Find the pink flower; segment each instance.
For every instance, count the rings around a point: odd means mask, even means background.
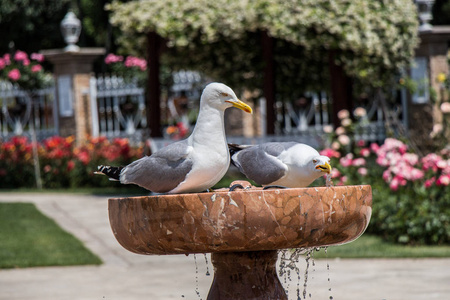
[[[353,160],[352,165],[355,166],[363,166],[367,163],[366,162],[364,158],[357,158]]]
[[[425,174],[424,173],[423,171],[415,168],[412,168],[409,175],[411,179],[412,180],[414,181],[423,179]]]
[[[348,181],[348,177],[346,176],[342,176],[340,181],[339,181],[338,185],[343,185]]]
[[[6,65],[10,65],[11,61],[10,60],[10,54],[4,54],[3,59],[4,57],[5,63]]]
[[[364,140],[360,140],[357,142],[357,146],[360,147],[364,147],[365,143],[365,141]]]
[[[339,119],[343,120],[344,119],[348,118],[349,116],[349,114],[348,110],[342,109],[344,110],[340,110],[337,115]]]
[[[418,155],[417,155],[413,153],[406,153],[402,155],[402,160],[406,161],[408,163],[413,166],[418,163],[419,160]]]
[[[107,55],[104,61],[105,61],[106,64],[116,63],[122,61],[123,61],[123,56],[118,56],[111,53]]]
[[[341,125],[340,127],[336,128],[335,132],[338,136],[339,135],[345,134],[346,130],[345,132],[345,127],[344,129]]]
[[[37,53],[32,53],[31,55],[31,59],[39,62],[43,62],[44,60],[44,55]]]
[[[442,113],[447,114],[445,113],[450,113],[450,102],[445,102],[441,104],[440,108],[442,112]]]
[[[440,160],[436,162],[436,167],[439,169],[443,170],[447,168],[448,166],[448,164],[446,160]]]
[[[126,67],[139,67],[142,71],[146,70],[147,66],[147,64],[145,60],[132,56],[128,56],[125,61],[124,64]]]
[[[396,191],[398,190],[399,185],[399,181],[394,178],[390,183],[389,185],[391,189],[391,190]]]
[[[367,168],[361,167],[363,168],[360,168],[357,170],[358,174],[362,175],[360,176],[365,176],[369,173],[368,172]]]
[[[8,78],[9,78],[14,81],[16,81],[20,79],[21,75],[20,71],[16,68],[14,69],[12,69],[8,74]]]
[[[38,64],[37,65],[33,65],[31,68],[31,70],[33,73],[38,72],[42,70],[42,66]]]
[[[340,156],[341,156],[339,152],[329,148],[327,148],[319,152],[320,154],[321,155],[326,156],[330,158],[334,157],[336,158],[340,158]]]
[[[366,116],[367,114],[366,110],[364,108],[360,107],[359,107],[354,110],[354,114],[355,116],[360,118]]]
[[[360,150],[360,155],[364,157],[369,157],[370,155],[370,149],[368,148],[364,148]]]
[[[436,154],[432,153],[430,153],[421,159],[422,165],[423,170],[427,171],[427,170],[431,169],[435,172],[438,170],[437,163],[442,160],[442,157]]]
[[[381,166],[389,166],[390,164],[389,160],[385,157],[387,156],[378,156],[376,160],[376,163]]]
[[[333,132],[333,126],[329,125],[325,125],[323,128],[323,130],[326,134],[327,132],[328,134]]]
[[[341,122],[342,126],[347,127],[351,125],[352,123],[351,119],[347,118],[343,119]]]
[[[354,154],[350,153],[340,159],[340,164],[344,167],[348,167],[352,165],[353,155]]]
[[[435,181],[435,177],[433,177],[429,179],[424,182],[424,184],[425,188],[429,188],[433,185]]]
[[[341,172],[335,168],[333,168],[331,172],[331,178],[336,178],[340,176],[341,176]]]
[[[28,60],[28,55],[24,52],[19,50],[15,52],[14,59],[17,61],[23,61]]]
[[[350,142],[350,138],[346,135],[340,135],[338,138],[339,143],[345,146],[349,144]]]
[[[445,174],[443,175],[442,175],[437,179],[436,184],[438,186],[446,186],[450,185],[450,176],[449,174]]]
[[[30,60],[27,58],[28,59],[24,59],[22,62],[24,66],[29,66],[30,64]]]
[[[395,191],[397,190],[399,186],[405,186],[407,183],[407,181],[403,178],[400,176],[395,176],[392,180],[390,184],[390,186],[391,190]]]
[[[6,63],[4,59],[0,57],[0,70],[2,70],[6,65]]]
[[[391,180],[392,178],[390,169],[386,169],[383,173],[382,178],[383,176],[383,181],[384,179],[386,183],[387,182]]]
[[[52,169],[50,165],[46,165],[43,169],[45,173],[49,173]]]
[[[371,152],[377,153],[380,147],[378,144],[374,143],[373,142],[370,146],[370,149],[373,151]]]
[[[340,144],[338,142],[334,142],[331,144],[331,148],[335,150],[341,149],[340,148]]]

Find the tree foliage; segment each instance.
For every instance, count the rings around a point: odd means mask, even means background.
[[[194,1],[176,0],[161,1],[155,0],[142,0],[125,3],[114,1],[106,7],[112,11],[111,22],[122,30],[124,34],[130,37],[140,36],[153,30],[166,39],[169,50],[166,54],[174,65],[189,65],[209,74],[216,75],[238,84],[261,86],[260,82],[262,70],[260,32],[265,31],[275,39],[275,56],[278,80],[299,86],[320,85],[328,72],[328,52],[333,51],[336,55],[337,63],[342,64],[349,75],[367,84],[380,85],[388,81],[402,68],[409,64],[418,41],[417,34],[417,16],[415,4],[411,0],[375,1],[353,0],[293,0],[287,1],[251,0],[198,0]],[[136,49],[145,45],[127,45]]]
[[[64,46],[64,42],[61,34],[59,25],[64,16],[67,13],[71,0],[0,0],[0,26],[1,30],[0,49],[0,53],[5,53],[10,51],[11,45],[16,49],[20,49],[29,52],[37,52],[42,49],[55,48]]]

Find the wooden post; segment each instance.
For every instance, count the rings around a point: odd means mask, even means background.
[[[263,59],[265,63],[264,74],[263,86],[263,90],[264,96],[266,100],[266,134],[271,135],[275,134],[275,109],[274,107],[276,94],[275,77],[274,49],[274,42],[273,38],[268,35],[267,31],[263,31],[261,35],[262,43]]]
[[[147,121],[150,132],[150,137],[162,137],[161,126],[160,96],[160,81],[159,77],[160,61],[160,49],[162,38],[155,32],[149,32],[147,36],[148,46],[148,55],[147,59],[148,63],[148,84],[147,91],[148,95],[147,100]]]
[[[337,116],[337,113],[341,110],[345,109],[351,112],[353,108],[352,91],[352,85],[351,78],[347,76],[342,66],[337,65],[335,62],[335,52],[330,50],[329,55],[329,66],[331,86],[331,91],[333,107],[333,111],[332,120],[336,129],[340,125],[340,121]]]

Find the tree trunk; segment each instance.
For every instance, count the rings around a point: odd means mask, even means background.
[[[160,81],[159,77],[160,63],[160,49],[162,38],[155,32],[151,32],[147,34],[148,46],[148,55],[147,59],[148,65],[148,82],[147,91],[148,95],[147,100],[147,121],[150,132],[150,137],[162,137],[161,126],[160,96]]]
[[[271,135],[275,134],[275,111],[274,107],[275,103],[276,88],[275,83],[275,74],[274,51],[274,41],[272,37],[271,38],[265,30],[261,35],[262,42],[263,58],[265,65],[264,71],[263,90],[264,96],[266,100],[266,134]]]
[[[331,91],[333,107],[332,121],[336,129],[340,125],[340,121],[337,115],[338,111],[345,109],[351,112],[353,108],[352,89],[352,85],[351,78],[347,76],[342,66],[337,65],[335,62],[335,52],[330,50],[329,57],[329,65],[331,85]]]

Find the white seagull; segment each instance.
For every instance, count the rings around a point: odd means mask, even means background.
[[[123,184],[135,184],[156,193],[184,193],[205,191],[215,185],[224,175],[228,170],[230,159],[224,128],[224,110],[233,106],[252,114],[252,108],[238,99],[231,88],[221,83],[210,83],[205,88],[201,96],[199,113],[196,125],[192,133],[187,139],[173,143],[148,156],[135,161],[124,167],[98,166],[98,173],[105,174],[114,180],[118,180]]]
[[[269,186],[273,185],[293,188],[306,187],[325,173],[330,174],[331,172],[330,159],[326,156],[322,156],[313,148],[305,144],[294,142],[272,142],[251,146],[242,146],[233,144],[229,144],[231,156],[231,161],[246,177],[263,186]]]

